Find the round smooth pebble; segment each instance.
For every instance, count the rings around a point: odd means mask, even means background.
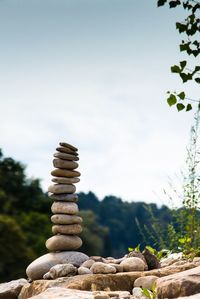
[[[100,262],[96,262],[91,266],[90,270],[91,270],[93,274],[109,274],[113,273],[113,274],[117,272],[115,267],[111,266],[108,264],[107,264]]]
[[[119,264],[111,263],[109,263],[109,265],[115,267],[117,272],[123,272],[123,266]]]
[[[56,149],[58,152],[71,154],[77,156],[78,156],[78,153],[77,152],[70,149],[66,147],[57,147]]]
[[[53,164],[55,168],[58,168],[72,170],[78,168],[78,163],[74,162],[75,161],[70,161],[58,159],[53,159]]]
[[[76,194],[53,194],[49,193],[48,196],[50,199],[58,201],[74,202],[77,202],[78,200],[78,195]]]
[[[32,280],[34,280],[41,279],[45,273],[47,273],[50,269],[52,267],[58,264],[63,264],[68,263],[72,264],[77,267],[81,267],[79,266],[82,265],[84,261],[88,260],[89,258],[88,256],[80,252],[74,251],[62,251],[64,252],[49,253],[42,256],[33,261],[27,268],[26,271],[27,276]]]
[[[81,266],[81,267],[78,268],[78,274],[81,275],[92,274],[92,272],[89,268]]]
[[[51,216],[51,221],[55,224],[81,224],[82,222],[83,221],[81,217],[74,215],[58,214]]]
[[[72,202],[61,202],[57,201],[53,203],[51,207],[51,210],[53,214],[65,214],[74,215],[78,213],[79,212],[78,205],[76,203]]]
[[[141,277],[137,278],[134,283],[134,287],[138,287],[145,288],[149,290],[153,290],[152,289],[153,284],[157,281],[158,277],[156,276],[155,276],[151,275],[153,276],[149,276]]]
[[[74,155],[65,153],[57,152],[52,155],[56,158],[57,158],[70,161],[78,161],[79,159],[79,157]]]
[[[81,267],[85,267],[89,269],[91,268],[91,266],[96,262],[94,260],[90,259],[86,261],[81,265]]]
[[[71,250],[75,250],[82,246],[82,241],[78,236],[72,235],[55,235],[47,240],[45,246],[46,244],[47,249],[51,251],[58,251]]]
[[[68,184],[53,184],[55,185],[51,185],[48,187],[48,191],[55,194],[71,193],[74,193],[76,191],[76,187],[75,186],[71,184],[72,185]]]
[[[75,234],[73,235],[80,234],[82,232],[82,228],[81,225],[77,224],[74,224],[70,225],[54,225],[52,228],[53,235],[54,234],[67,234],[71,235]]]
[[[79,177],[81,175],[80,172],[72,170],[56,169],[54,169],[51,173],[52,176],[59,177],[70,177],[68,178]]]
[[[127,258],[120,263],[123,267],[124,272],[140,271],[144,271],[145,269],[145,264],[142,260],[142,259],[135,257],[129,257],[131,258]]]
[[[58,177],[54,177],[56,178],[52,178],[52,182],[62,184],[72,184],[77,183],[81,180],[80,179],[75,177],[74,178]]]
[[[78,151],[78,149],[74,146],[68,143],[64,142],[60,142],[59,145],[65,147],[69,148],[74,151]]]

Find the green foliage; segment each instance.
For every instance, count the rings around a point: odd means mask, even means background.
[[[155,281],[152,286],[152,288],[150,292],[147,288],[142,288],[142,291],[143,295],[150,299],[155,299],[157,298],[156,283]]]
[[[175,8],[180,5],[188,14],[183,22],[176,22],[176,28],[180,34],[184,34],[186,38],[182,40],[179,46],[180,52],[184,52],[195,59],[200,53],[200,41],[198,40],[199,36],[200,28],[200,16],[199,18],[200,10],[200,2],[196,0],[187,0],[183,1],[177,0],[173,1],[169,0],[157,0],[158,7],[162,6],[168,3],[170,8]],[[178,74],[182,81],[182,83],[187,83],[189,80],[196,84],[200,84],[200,65],[196,65],[193,67],[186,67],[188,63],[186,60],[179,62],[179,65],[173,65],[170,72]],[[186,98],[184,92],[177,94],[174,92],[170,92],[167,101],[170,106],[176,105],[178,111],[183,111],[181,110],[189,111],[192,109],[192,105],[188,102],[192,99]],[[188,100],[185,104],[180,102],[184,100]],[[192,101],[200,102],[198,100],[192,100]]]

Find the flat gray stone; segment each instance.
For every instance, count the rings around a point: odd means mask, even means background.
[[[48,192],[50,192],[56,194],[63,194],[68,193],[70,194],[75,192],[76,191],[76,187],[74,185],[70,184],[53,184],[55,185],[50,185],[48,188]]]
[[[45,244],[48,250],[51,251],[60,251],[71,250],[75,250],[81,247],[82,245],[82,241],[80,237],[73,235],[55,235],[53,236],[47,240]]]
[[[53,200],[60,201],[73,202],[77,202],[78,200],[78,195],[76,194],[54,194],[48,193],[48,197]]]
[[[26,271],[28,278],[32,279],[33,280],[42,279],[44,274],[48,272],[49,272],[50,268],[58,264],[63,264],[68,263],[72,264],[77,267],[78,267],[85,261],[89,259],[90,258],[86,255],[80,252],[72,251],[62,251],[64,252],[50,253],[46,254],[40,257],[34,261],[27,267]]]
[[[73,170],[58,169],[54,169],[51,173],[52,176],[59,177],[69,177],[67,178],[79,177],[81,175],[80,172]]]
[[[51,217],[51,221],[55,224],[81,224],[83,220],[82,219],[80,216],[74,215],[60,214],[56,214],[52,216]]]
[[[60,142],[59,145],[70,149],[74,151],[78,151],[78,149],[74,146],[68,143],[64,142]]]
[[[78,205],[76,203],[72,202],[61,202],[57,201],[53,203],[51,207],[51,210],[53,214],[63,214],[74,215],[78,213],[79,212]]]
[[[62,184],[72,184],[77,183],[81,180],[80,179],[76,177],[72,178],[62,177],[55,177],[57,178],[53,178],[52,181],[52,182]]]
[[[80,234],[82,232],[82,228],[81,225],[77,224],[73,224],[69,225],[54,225],[52,228],[53,235],[54,234],[63,234],[72,235],[70,234],[75,235]]]
[[[59,158],[64,160],[73,161],[78,161],[79,159],[79,157],[74,155],[65,153],[57,152],[52,155],[56,158]]]
[[[55,279],[59,277],[68,277],[73,276],[77,274],[77,267],[76,267],[72,264],[68,263],[66,264],[58,264],[52,267],[43,277],[44,279],[46,278],[51,279]]]
[[[71,154],[77,156],[78,156],[78,153],[77,152],[70,149],[66,147],[64,147],[60,146],[62,147],[57,147],[56,149],[58,152]]]
[[[15,280],[9,281],[11,282],[1,283],[0,286],[0,298],[3,299],[17,299],[20,292],[23,286],[29,282],[25,279],[21,278],[22,279]]]
[[[78,168],[79,165],[77,165],[79,164],[73,161],[69,161],[60,159],[53,159],[53,164],[55,168],[58,168],[72,170]]]

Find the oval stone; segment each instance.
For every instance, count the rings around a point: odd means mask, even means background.
[[[46,244],[47,249],[51,251],[58,251],[71,250],[75,250],[81,247],[82,245],[82,241],[80,237],[72,235],[55,235],[47,240],[45,246]]]
[[[53,200],[60,201],[73,202],[77,202],[78,200],[78,195],[76,194],[54,194],[48,193],[48,197]]]
[[[52,182],[62,184],[72,184],[77,183],[81,180],[80,179],[75,177],[73,178],[60,177],[56,177],[52,179]]]
[[[51,209],[52,213],[57,214],[65,214],[74,215],[78,213],[79,212],[78,205],[76,203],[72,202],[61,202],[57,201],[52,204]]]
[[[78,153],[77,152],[65,147],[57,147],[56,149],[58,152],[71,154],[77,156],[78,156]]]
[[[76,215],[72,215],[60,214],[56,214],[51,217],[51,221],[55,224],[81,224],[83,220],[82,219],[82,218]]]
[[[56,169],[54,169],[51,173],[52,176],[59,177],[70,177],[68,178],[78,177],[80,176],[80,172],[72,170]]]
[[[66,184],[54,184],[56,185],[52,185],[48,187],[48,191],[56,194],[70,193],[74,193],[76,191],[76,187],[75,186],[71,184],[72,185]]]
[[[68,234],[66,235],[80,234],[82,232],[82,228],[81,225],[77,224],[74,224],[70,225],[54,225],[52,228],[53,235],[54,234]]]
[[[74,155],[65,153],[57,152],[56,154],[55,152],[53,156],[56,158],[59,158],[64,160],[73,161],[78,161],[79,159],[80,158]]]
[[[59,145],[70,149],[74,151],[78,151],[78,149],[74,146],[68,143],[64,142],[60,142]]]
[[[78,163],[74,162],[75,161],[70,161],[59,159],[53,159],[53,164],[55,168],[58,168],[72,170],[78,168]]]

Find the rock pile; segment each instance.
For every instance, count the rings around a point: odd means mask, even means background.
[[[51,208],[53,214],[55,214],[50,218],[53,224],[52,231],[54,236],[50,238],[46,241],[46,246],[48,250],[53,252],[60,251],[71,250],[75,250],[81,247],[82,243],[81,238],[77,235],[81,233],[82,229],[81,224],[83,219],[77,215],[79,211],[77,203],[79,197],[75,194],[76,188],[74,184],[80,181],[79,177],[81,172],[76,171],[78,165],[77,161],[79,160],[78,153],[78,149],[70,144],[64,142],[60,142],[57,151],[54,155],[53,164],[55,168],[51,173],[53,177],[52,181],[54,184],[49,186],[48,190],[49,192],[49,198],[54,201]]]

